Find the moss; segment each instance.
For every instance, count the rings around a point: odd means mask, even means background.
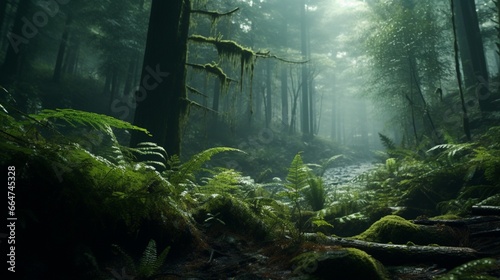
[[[311,275],[317,279],[343,279],[347,280],[352,279],[388,279],[385,269],[379,262],[365,252],[358,249],[350,248],[344,248],[321,252],[310,252],[304,253],[294,258],[291,262],[295,266],[294,273],[301,274],[307,274]]]
[[[411,237],[416,235],[419,230],[419,226],[412,223],[398,216],[394,215],[388,215],[376,222],[369,228],[364,232],[354,237],[355,238],[368,241],[385,243],[392,242],[396,244],[404,244],[409,241]]]
[[[196,220],[201,223],[207,218],[207,214],[217,215],[217,219],[220,219],[223,228],[225,229],[234,231],[239,233],[252,235],[258,239],[264,239],[268,236],[270,231],[268,226],[243,202],[229,195],[212,195],[208,201],[201,207],[195,215]]]
[[[445,215],[436,216],[429,219],[432,220],[458,220],[463,218],[457,215],[451,214],[447,214]]]
[[[218,53],[221,57],[226,58],[234,64],[240,63],[240,89],[242,89],[243,82],[242,82],[245,71],[250,74],[250,82],[252,79],[255,60],[257,54],[253,50],[244,47],[240,45],[234,41],[228,40],[223,40],[219,38],[210,37],[206,37],[198,35],[192,35],[189,39],[194,42],[204,43],[208,43],[213,44],[216,48]]]
[[[449,246],[457,245],[461,242],[460,235],[451,228],[445,225],[431,226],[423,226],[417,225],[401,217],[394,215],[388,215],[376,222],[364,232],[352,238],[373,242],[399,244],[412,244],[425,245],[433,243]]]
[[[199,64],[192,64],[188,63],[187,65],[191,66],[193,69],[202,71],[206,71],[206,72],[215,76],[219,79],[222,90],[225,93],[229,86],[229,82],[234,81],[228,77],[226,73],[224,73],[223,69],[219,67],[219,65],[214,62],[215,63],[208,63],[203,65]]]

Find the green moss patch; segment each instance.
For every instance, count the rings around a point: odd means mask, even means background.
[[[229,195],[212,195],[204,205],[199,209],[195,215],[195,219],[200,223],[205,223],[211,216],[216,218],[211,220],[210,228],[214,225],[218,228],[223,227],[221,228],[244,234],[248,234],[262,240],[266,238],[270,231],[268,226],[243,202]]]
[[[318,279],[343,279],[347,280],[351,279],[355,280],[362,279],[388,279],[385,269],[379,262],[365,252],[354,248],[344,248],[334,250],[319,252],[310,252],[304,253],[296,257],[291,261],[295,268],[293,273],[310,275]]]
[[[362,233],[353,237],[353,238],[372,242],[397,244],[407,244],[411,242],[418,245],[436,244],[449,246],[458,245],[460,238],[459,234],[451,228],[445,225],[429,226],[425,226],[417,225],[401,217],[394,215],[388,215],[373,224],[372,226]]]

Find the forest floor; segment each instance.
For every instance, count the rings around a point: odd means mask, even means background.
[[[191,252],[184,257],[170,262],[165,271],[156,278],[168,280],[186,279],[195,280],[227,279],[250,280],[277,279],[323,279],[321,278],[311,278],[310,275],[295,271],[290,262],[293,258],[301,253],[318,249],[324,250],[335,249],[333,246],[329,246],[307,242],[297,245],[289,240],[263,243],[255,241],[251,237],[239,235],[229,232],[219,233],[208,236],[208,242],[211,248],[196,252]],[[398,280],[431,280],[449,271],[449,269],[432,263],[411,263],[404,265],[385,265],[391,279]],[[485,254],[500,261],[500,240],[498,236],[490,236],[471,240],[472,247]],[[488,271],[488,275],[495,278],[490,279],[500,279],[500,266],[495,270]],[[333,274],[331,279],[336,279]]]
[[[324,279],[322,278],[313,278],[309,275],[296,270],[290,261],[295,257],[304,252],[319,250],[333,250],[338,247],[309,242],[297,243],[290,240],[281,240],[269,242],[256,241],[252,236],[247,236],[229,231],[222,231],[206,232],[207,248],[190,252],[183,257],[168,262],[167,268],[155,279],[166,279],[170,280],[185,279],[197,280],[222,279],[254,280],[267,279]],[[470,226],[467,231],[469,235],[467,247],[477,250],[481,256],[491,257],[500,261],[500,234],[494,230],[500,227],[500,217],[492,215],[492,221]],[[421,280],[434,279],[450,271],[451,268],[432,263],[410,263],[401,265],[387,264],[380,258],[388,273],[389,279],[400,280]],[[345,189],[361,174],[374,168],[374,164],[366,162],[342,167],[332,168],[326,171],[324,177],[331,187],[326,191],[339,193],[351,190]],[[500,266],[487,272],[491,279],[500,279]],[[475,233],[483,232],[493,230],[491,234],[482,236]],[[334,274],[331,279],[336,279]]]

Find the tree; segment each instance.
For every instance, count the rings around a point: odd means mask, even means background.
[[[146,138],[140,134],[132,134],[131,144],[136,145],[141,142],[152,141],[164,147],[169,156],[180,155],[181,123],[186,114],[187,106],[185,82],[185,68],[191,4],[190,0],[179,0],[173,1],[153,0],[152,4],[141,79],[142,83],[136,94],[136,108],[134,124],[147,129],[154,135],[152,139]]]
[[[489,111],[493,110],[494,106],[491,101],[493,100],[488,88],[488,79],[489,79],[483,45],[483,42],[479,26],[478,16],[476,10],[475,0],[452,0],[454,3],[454,10],[456,21],[457,33],[464,80],[464,85],[466,89],[475,88],[481,111]]]
[[[309,83],[309,69],[308,64],[302,64],[302,72],[301,80],[302,78],[301,88],[302,92],[301,109],[301,129],[303,134],[305,138],[309,138],[312,134],[312,129],[310,126],[310,116]],[[303,60],[307,60],[309,56],[308,53],[308,29],[306,13],[307,6],[305,0],[299,1],[300,5],[301,21],[300,20],[301,34],[301,52]]]
[[[7,35],[9,43],[6,56],[0,71],[0,82],[3,86],[7,86],[11,84],[19,73],[20,69],[21,69],[24,50],[30,38],[35,37],[39,30],[31,23],[28,23],[26,19],[32,5],[30,0],[20,0],[18,4],[13,26],[11,32]]]
[[[387,3],[379,3],[371,5],[373,15],[374,26],[368,30],[367,50],[371,60],[373,80],[371,89],[374,99],[382,107],[390,108],[395,124],[399,125],[405,133],[404,138],[408,141],[418,143],[424,135],[431,137],[435,136],[435,126],[429,109],[436,97],[431,95],[436,87],[445,76],[445,65],[442,61],[442,53],[439,49],[446,41],[442,28],[438,22],[433,8],[434,2],[410,0],[406,1],[398,0]]]

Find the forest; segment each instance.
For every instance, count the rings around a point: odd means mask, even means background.
[[[189,279],[194,280],[217,279],[353,279],[500,279],[500,0],[218,0],[0,0],[0,164],[4,178],[4,224],[0,230],[0,249],[7,279]]]

